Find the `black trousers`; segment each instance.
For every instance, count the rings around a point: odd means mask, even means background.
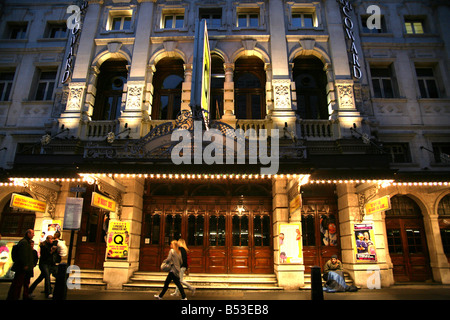
[[[183,286],[181,285],[180,278],[176,277],[172,272],[169,272],[165,281],[164,286],[162,292],[158,295],[162,298],[168,289],[170,283],[173,279],[174,282],[181,294],[182,299],[186,298],[186,295]]]

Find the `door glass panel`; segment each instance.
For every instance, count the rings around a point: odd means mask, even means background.
[[[242,216],[234,215],[232,219],[232,240],[233,246],[248,246],[248,216]]]
[[[254,222],[253,220],[254,229],[253,234],[254,232],[254,245],[257,246],[261,246],[262,244],[262,221],[260,216],[259,215],[255,215],[257,216],[254,216]]]
[[[302,220],[302,224],[303,246],[315,246],[315,232],[314,219],[314,215],[303,215]]]
[[[176,240],[180,239],[181,235],[181,215],[177,215],[173,216],[172,215],[168,215],[167,217],[166,215],[166,225],[165,229],[164,244],[169,245],[172,240]]]
[[[160,215],[157,214],[153,215],[147,214],[145,217],[145,225],[144,238],[145,244],[159,244],[160,228]]]
[[[328,215],[321,215],[320,218],[320,226],[321,240],[321,244],[327,246],[337,246],[337,229],[335,216],[334,214],[330,214]]]
[[[408,241],[408,248],[409,254],[423,253],[422,240],[422,238],[420,230],[414,229],[406,229],[407,243]]]
[[[399,254],[403,253],[403,247],[402,242],[400,229],[388,229],[387,231],[387,235],[389,251],[390,253]]]
[[[193,215],[190,215],[188,219],[188,245],[195,246],[199,246],[203,245],[203,241],[204,221],[204,217],[201,215],[197,216]]]
[[[89,216],[87,229],[88,235],[87,239],[88,241],[89,242],[96,242],[97,235],[98,219],[98,215],[96,214],[92,214]]]
[[[210,245],[213,246],[224,246],[225,244],[225,216],[220,215],[222,216],[210,216],[209,221],[209,237]]]

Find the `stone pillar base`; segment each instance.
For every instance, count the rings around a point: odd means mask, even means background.
[[[274,269],[278,282],[278,286],[282,287],[287,290],[297,290],[304,286],[304,278],[305,266],[300,264],[275,264]]]
[[[137,268],[137,264],[134,269],[131,262],[125,261],[104,261],[104,271],[103,280],[107,285],[107,290],[122,290],[122,285],[128,282],[131,276]]]

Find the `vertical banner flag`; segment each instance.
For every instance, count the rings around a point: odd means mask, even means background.
[[[202,19],[200,23],[196,23],[194,51],[194,59],[191,95],[191,102],[193,107],[198,106],[201,108],[206,126],[208,127],[209,118],[210,90],[211,68],[211,60],[209,42],[206,19]]]
[[[129,222],[116,221],[112,220],[109,223],[108,235],[107,244],[107,259],[113,259],[126,260],[128,257],[130,240],[129,227],[130,229]]]

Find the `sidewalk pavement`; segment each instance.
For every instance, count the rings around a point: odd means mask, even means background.
[[[432,284],[415,284],[398,284],[388,288],[374,289],[361,289],[356,292],[345,292],[331,293],[323,292],[324,300],[430,300],[450,300],[450,285]],[[272,300],[277,301],[285,300],[304,301],[311,300],[311,290],[256,291],[216,290],[197,290],[194,296],[187,288],[186,291],[187,299],[192,301],[219,300],[225,300],[268,301]],[[107,290],[83,289],[75,290],[67,290],[67,300],[155,300],[154,295],[159,293],[161,290],[143,291]],[[7,293],[11,282],[0,282],[0,300],[6,299]],[[43,294],[43,281],[34,292],[35,296],[34,300],[47,300]],[[181,298],[170,296],[174,289],[169,289],[165,295],[163,300],[178,300]]]

